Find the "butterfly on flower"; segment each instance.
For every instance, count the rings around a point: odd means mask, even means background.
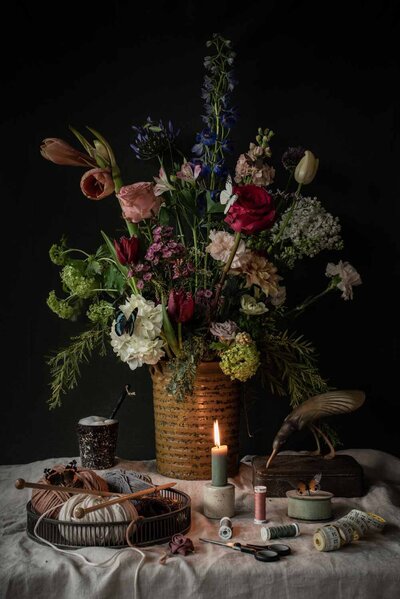
[[[131,336],[134,330],[134,326],[137,309],[131,314],[131,316],[127,319],[123,313],[124,312],[119,312],[116,319],[115,324],[115,330],[116,334],[120,337],[125,333]]]
[[[298,481],[296,484],[296,490],[299,495],[307,495],[305,494],[311,495],[317,493],[321,489],[320,482],[322,477],[322,473],[317,473],[311,480],[307,482],[303,480]]]
[[[225,206],[224,213],[226,214],[237,199],[238,197],[237,195],[232,193],[233,191],[232,179],[229,174],[226,181],[225,189],[220,193],[220,203]]]

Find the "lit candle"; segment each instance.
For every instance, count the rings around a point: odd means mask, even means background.
[[[212,486],[221,487],[227,485],[227,455],[228,449],[227,445],[220,445],[220,436],[219,432],[218,421],[214,420],[214,440],[215,446],[211,449],[212,465]]]

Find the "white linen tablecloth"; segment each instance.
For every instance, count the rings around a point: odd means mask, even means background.
[[[192,497],[192,528],[188,534],[194,543],[196,552],[188,557],[173,556],[162,566],[159,560],[167,545],[143,549],[147,556],[138,573],[137,586],[133,579],[141,557],[131,550],[122,550],[110,566],[90,567],[72,556],[61,554],[28,538],[25,532],[25,505],[30,496],[29,490],[18,491],[14,487],[14,480],[20,477],[32,481],[39,479],[44,469],[58,463],[67,463],[71,458],[55,458],[24,465],[0,466],[0,500],[2,535],[0,541],[0,597],[6,599],[93,599],[170,599],[174,598],[241,599],[398,599],[400,595],[400,460],[388,454],[373,450],[349,450],[341,452],[351,455],[362,465],[369,484],[368,493],[362,498],[333,499],[335,519],[355,508],[376,513],[387,519],[385,530],[335,552],[321,553],[314,549],[311,539],[317,524],[301,524],[301,537],[284,540],[292,547],[292,555],[271,563],[258,562],[253,557],[198,541],[199,537],[218,539],[219,522],[207,519],[202,513],[203,482],[178,481],[177,487]],[[260,527],[253,523],[252,469],[241,463],[240,472],[232,481],[236,486],[236,515],[233,520],[234,540],[261,544]],[[270,524],[287,523],[287,499],[270,497],[267,501],[267,516]],[[118,467],[150,473],[153,481],[159,484],[168,480],[155,473],[155,461],[139,462],[120,461]],[[115,550],[100,548],[85,548],[78,551],[92,561],[100,562],[114,554]]]

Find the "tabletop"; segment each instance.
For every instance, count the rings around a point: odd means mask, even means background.
[[[188,534],[194,543],[195,554],[169,557],[164,565],[159,562],[166,550],[167,545],[157,545],[142,550],[143,556],[131,549],[119,550],[100,548],[84,548],[76,552],[86,557],[89,562],[101,563],[109,560],[104,566],[86,565],[71,552],[67,555],[27,538],[25,506],[30,496],[29,490],[16,491],[13,482],[18,478],[34,481],[39,479],[44,469],[58,463],[67,463],[71,458],[55,458],[22,465],[0,466],[1,549],[0,570],[0,597],[6,599],[45,598],[70,599],[74,598],[119,599],[181,598],[234,599],[312,599],[322,597],[326,599],[392,599],[400,597],[400,460],[381,451],[356,449],[339,452],[351,455],[362,465],[369,489],[363,498],[333,498],[334,519],[339,518],[354,508],[375,513],[385,518],[387,524],[384,531],[362,539],[335,552],[318,552],[313,546],[312,537],[318,525],[314,523],[300,523],[301,536],[281,541],[290,545],[293,554],[271,563],[256,562],[253,557],[213,545],[198,542],[200,537],[218,539],[219,521],[207,519],[202,512],[203,481],[177,481],[177,488],[189,494],[192,500],[192,526]],[[251,481],[252,471],[248,465],[241,464],[239,474],[230,480],[236,487],[236,514],[233,519],[233,541],[261,544],[260,526],[253,522],[254,499]],[[287,500],[283,498],[267,498],[268,526],[291,522],[287,515]],[[121,460],[116,467],[148,473],[156,484],[166,483],[168,479],[156,473],[154,461],[138,462]]]

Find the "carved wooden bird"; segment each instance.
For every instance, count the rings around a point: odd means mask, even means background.
[[[316,439],[317,445],[317,450],[313,455],[320,455],[320,447],[318,435],[322,437],[331,451],[324,457],[331,460],[335,455],[335,451],[330,441],[324,432],[313,423],[324,417],[351,412],[356,410],[364,403],[365,397],[365,393],[358,390],[339,390],[324,393],[311,397],[293,410],[285,419],[274,439],[272,447],[273,450],[267,462],[266,468],[268,468],[274,457],[282,446],[293,432],[303,429],[304,426],[308,426]]]

